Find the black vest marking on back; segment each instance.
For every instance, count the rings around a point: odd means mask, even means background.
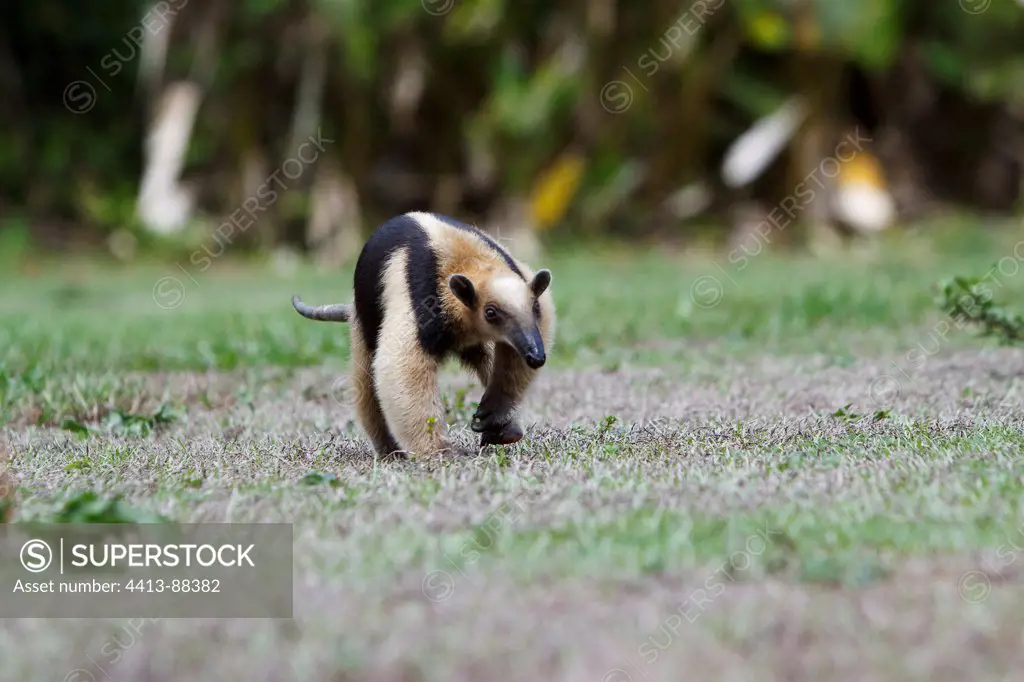
[[[363,248],[356,265],[354,283],[355,305],[365,343],[371,355],[375,355],[384,314],[383,293],[383,274],[388,258],[400,248],[405,247],[407,254],[406,280],[416,321],[419,341],[424,351],[439,358],[444,357],[451,349],[455,341],[453,329],[443,312],[438,288],[439,264],[426,232],[414,219],[405,214],[388,219],[376,229]]]
[[[488,246],[499,254],[503,259],[508,267],[518,276],[525,281],[527,280],[508,252],[487,234],[481,230],[471,225],[459,221],[449,217],[438,214],[431,214],[440,221],[452,227],[474,234],[483,240]]]

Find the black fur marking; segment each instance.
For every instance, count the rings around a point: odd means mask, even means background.
[[[437,256],[431,247],[426,231],[417,226],[408,244],[407,283],[416,318],[419,341],[425,352],[439,358],[443,358],[455,344],[455,336],[453,326],[447,318],[442,308],[438,281],[440,268]]]
[[[534,294],[538,296],[542,294],[547,289],[550,284],[551,279],[550,272],[544,269],[535,274],[531,284],[531,289]]]
[[[405,214],[388,219],[376,229],[365,245],[356,264],[354,284],[354,293],[356,312],[359,318],[366,345],[372,357],[376,351],[384,315],[383,292],[383,274],[388,258],[401,248],[405,247],[407,254],[406,280],[417,324],[419,341],[424,351],[439,358],[444,357],[453,347],[455,339],[452,326],[443,313],[438,287],[439,265],[437,257],[430,245],[426,231],[412,218]]]
[[[471,225],[461,222],[450,217],[439,214],[430,214],[440,221],[452,227],[474,234],[483,240],[488,246],[499,254],[503,259],[508,267],[518,276],[525,281],[527,280],[508,252],[487,234],[481,230]]]
[[[459,354],[460,361],[465,365],[475,368],[486,359],[487,355],[486,351],[483,345],[475,345],[463,349]]]
[[[476,307],[477,298],[474,286],[470,280],[465,276],[460,274],[450,276],[449,285],[454,295],[463,303],[471,309]]]
[[[364,246],[356,263],[353,286],[354,304],[366,346],[371,356],[374,356],[384,313],[382,297],[383,291],[382,277],[387,260],[395,251],[407,242],[407,233],[415,228],[413,221],[403,216],[399,216],[382,223],[370,237]]]

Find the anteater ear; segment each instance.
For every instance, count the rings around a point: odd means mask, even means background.
[[[551,274],[549,270],[546,269],[542,269],[536,272],[530,284],[530,288],[534,295],[538,297],[546,291],[550,284],[551,280]]]
[[[464,275],[460,274],[454,274],[449,277],[449,286],[456,297],[468,307],[473,308],[476,302],[476,294],[475,289],[470,279]]]

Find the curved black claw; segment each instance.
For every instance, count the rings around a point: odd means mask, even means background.
[[[489,445],[510,445],[517,442],[523,438],[524,433],[521,427],[513,421],[500,427],[487,430],[482,433],[480,443],[481,447]]]

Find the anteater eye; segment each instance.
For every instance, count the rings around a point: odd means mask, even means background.
[[[498,322],[500,316],[496,308],[492,306],[485,307],[485,319],[490,323],[494,324]]]

